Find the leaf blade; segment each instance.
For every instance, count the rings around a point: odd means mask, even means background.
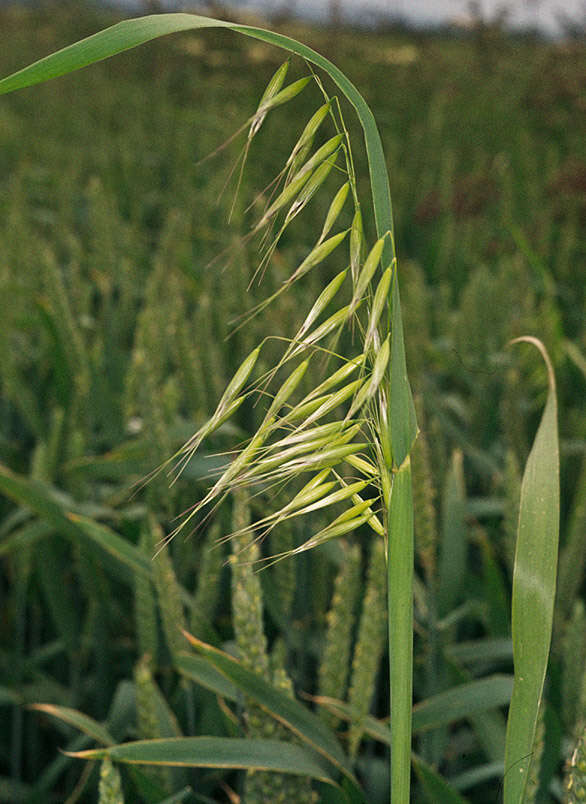
[[[512,342],[529,342],[541,351],[548,370],[548,396],[541,420],[526,466],[522,482],[513,581],[512,612],[512,629],[515,677],[512,699],[508,717],[505,756],[504,798],[505,804],[519,804],[523,801],[529,770],[537,717],[542,694],[550,647],[555,593],[559,536],[559,446],[557,426],[557,404],[554,373],[547,351],[538,338],[524,337]]]

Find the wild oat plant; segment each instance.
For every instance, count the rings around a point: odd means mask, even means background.
[[[352,83],[331,63],[311,49],[277,33],[186,14],[162,14],[121,23],[46,58],[0,82],[2,94],[62,75],[168,33],[206,27],[227,28],[283,48],[305,60],[309,74],[287,84],[289,60],[277,69],[244,129],[246,144],[235,173],[239,185],[250,148],[275,110],[312,88],[320,100],[270,186],[255,203],[250,238],[260,241],[260,259],[251,283],[262,279],[280,242],[294,231],[295,219],[320,198],[330,194],[311,245],[272,294],[234,324],[242,329],[298,284],[300,300],[309,275],[324,271],[342,253],[344,268],[333,275],[315,298],[308,299],[294,333],[269,334],[249,352],[221,395],[211,416],[162,467],[177,480],[203,447],[245,405],[259,422],[253,435],[224,458],[203,497],[193,502],[176,530],[165,536],[152,518],[145,525],[139,549],[122,548],[133,571],[141,659],[133,672],[139,741],[118,744],[106,730],[74,710],[49,705],[43,709],[102,742],[106,747],[75,752],[76,757],[101,760],[100,802],[122,801],[122,785],[116,763],[155,765],[133,781],[152,800],[182,800],[182,767],[245,768],[245,802],[286,802],[322,800],[365,801],[353,764],[364,733],[390,747],[390,796],[393,804],[408,804],[413,766],[427,801],[464,801],[435,768],[449,722],[511,701],[503,767],[505,804],[531,800],[539,788],[539,748],[543,741],[542,695],[552,628],[559,508],[555,381],[547,353],[536,338],[520,338],[539,348],[548,367],[549,389],[545,410],[521,486],[512,589],[514,683],[498,675],[476,681],[441,664],[439,644],[457,621],[459,573],[465,570],[465,495],[461,452],[454,453],[446,481],[441,552],[438,546],[427,441],[416,442],[418,427],[407,375],[389,185],[381,142],[372,113]],[[323,718],[295,700],[279,642],[269,652],[263,626],[262,571],[341,539],[343,560],[328,618],[328,637],[319,676]],[[219,540],[216,527],[209,528],[209,541],[231,541],[233,624],[239,660],[204,641],[222,562],[210,558],[202,569],[189,623],[185,617],[182,590],[166,552],[169,541],[214,519],[228,494],[233,497],[232,531]],[[226,700],[239,702],[245,737],[184,737],[152,675],[152,663],[158,651],[157,611],[172,663],[187,679],[196,680]],[[339,99],[314,70],[324,71],[357,112],[365,136],[376,238],[367,237],[350,139]],[[430,628],[429,700],[412,712],[414,591]],[[149,306],[141,323],[135,383],[127,389],[130,407],[140,394],[155,391],[144,368],[155,306]],[[381,656],[389,649],[390,728],[368,716]],[[106,544],[105,531],[39,502],[59,524]],[[427,599],[414,579],[414,513],[411,468],[413,445],[418,556],[432,594]],[[362,613],[356,612],[361,572],[359,550],[348,538],[354,533],[370,545]],[[579,796],[583,734],[568,767],[567,790]],[[440,728],[412,760],[412,729]],[[450,676],[460,682],[459,697],[435,697]],[[19,500],[23,495],[17,479],[5,472],[2,489]],[[349,723],[347,756],[333,729],[341,719]],[[163,265],[149,288],[154,300],[165,289]],[[481,720],[479,730],[492,750],[488,729],[499,732],[500,724]],[[160,448],[166,445],[164,422],[152,420]],[[299,520],[307,537],[295,544],[290,536]],[[295,581],[281,575],[290,603]],[[349,660],[355,622],[358,631],[351,667]],[[86,374],[80,370],[77,381],[88,384]],[[155,481],[150,494],[164,494]],[[148,554],[157,555],[152,573]]]

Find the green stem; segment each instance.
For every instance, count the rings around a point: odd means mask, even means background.
[[[391,760],[391,804],[408,804],[410,799],[410,783],[412,716],[413,618],[413,568],[414,564],[413,511],[410,459],[408,455],[394,477],[389,508],[389,530],[387,563],[388,573],[388,617],[390,664]]]

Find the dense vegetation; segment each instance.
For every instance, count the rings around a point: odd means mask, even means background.
[[[133,486],[176,450],[210,414],[236,368],[266,331],[294,332],[304,297],[284,296],[228,339],[235,320],[279,285],[315,240],[315,224],[328,210],[318,196],[281,241],[261,287],[246,289],[257,264],[257,241],[244,239],[269,184],[321,96],[314,85],[268,120],[263,139],[253,143],[230,223],[234,181],[221,193],[241,142],[202,162],[249,117],[282,56],[269,48],[217,32],[159,42],[79,74],[0,102],[0,436],[2,601],[0,672],[0,801],[96,800],[98,770],[58,754],[57,747],[78,750],[108,739],[89,722],[66,724],[63,710],[28,711],[21,705],[41,702],[75,709],[102,723],[115,740],[185,734],[285,736],[269,716],[185,658],[178,622],[207,642],[248,658],[248,665],[278,687],[347,700],[350,726],[329,710],[323,716],[341,732],[371,802],[386,801],[386,761],[369,713],[385,718],[384,562],[382,548],[366,532],[254,574],[245,560],[247,543],[210,549],[264,501],[242,497],[151,562],[162,534],[199,498],[218,459],[199,453],[171,488],[164,474],[133,493]],[[563,766],[583,728],[586,615],[582,598],[586,520],[584,258],[586,147],[579,123],[586,71],[584,46],[506,39],[486,29],[462,41],[435,37],[304,30],[300,37],[334,59],[364,92],[380,124],[391,172],[409,365],[422,431],[414,456],[417,551],[415,696],[423,705],[415,722],[420,782],[414,800],[439,801],[428,768],[438,768],[471,802],[497,801],[502,770],[504,719],[511,667],[509,588],[519,479],[544,399],[545,375],[537,356],[504,348],[511,337],[534,333],[546,343],[557,372],[562,448],[562,551],[552,659],[541,723],[541,757],[531,793],[538,802],[561,798]],[[1,75],[104,25],[104,16],[3,11]],[[243,783],[237,772],[156,770],[123,774],[128,800],[158,801],[191,785],[178,800],[223,801]],[[460,705],[441,695],[449,688],[502,673],[501,693],[476,711],[460,694]],[[259,410],[245,402],[233,423],[216,433],[205,451],[220,452],[258,426]],[[257,800],[310,801],[309,785],[272,775]],[[288,523],[261,546],[266,556],[289,549],[311,535]],[[343,266],[333,255],[324,271],[309,275],[303,291],[312,300]],[[366,178],[363,154],[357,153],[357,174]]]

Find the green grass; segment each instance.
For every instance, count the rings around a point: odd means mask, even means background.
[[[318,194],[283,237],[261,288],[244,295],[258,257],[242,236],[261,208],[245,213],[245,206],[275,176],[304,122],[324,99],[312,84],[291,105],[270,115],[252,145],[232,223],[226,224],[232,190],[215,206],[238,147],[198,164],[249,117],[282,56],[269,48],[218,32],[169,39],[37,89],[2,98],[0,109],[0,296],[3,306],[0,429],[3,490],[23,507],[3,500],[0,552],[8,603],[2,627],[1,686],[5,726],[1,732],[0,794],[7,800],[65,800],[81,778],[84,800],[96,800],[98,772],[56,754],[56,744],[76,752],[91,747],[98,728],[55,709],[55,722],[20,705],[44,701],[85,713],[106,726],[114,742],[137,738],[148,721],[151,736],[210,735],[218,740],[246,735],[259,701],[268,725],[271,711],[300,741],[286,761],[314,778],[330,778],[344,763],[337,744],[290,695],[290,688],[319,694],[315,679],[328,676],[323,647],[338,624],[328,601],[346,552],[332,543],[252,577],[250,591],[264,623],[267,671],[260,681],[206,648],[199,656],[183,654],[173,622],[184,619],[203,642],[230,650],[239,613],[228,591],[228,574],[208,546],[232,529],[227,510],[206,533],[174,539],[166,566],[149,561],[157,531],[204,494],[206,473],[218,460],[197,455],[171,490],[162,475],[133,498],[130,486],[171,454],[210,416],[236,368],[267,332],[291,334],[323,286],[346,266],[333,253],[325,265],[226,342],[231,321],[276,289],[316,241],[315,221],[323,222],[332,193]],[[546,740],[539,782],[543,799],[580,729],[579,710],[570,705],[585,682],[573,671],[571,635],[584,572],[579,548],[585,517],[579,475],[584,459],[583,389],[584,285],[580,270],[584,144],[574,119],[585,52],[525,41],[457,41],[389,35],[340,36],[287,30],[331,57],[365,93],[379,123],[391,173],[410,376],[420,398],[427,448],[415,455],[415,501],[416,550],[414,695],[424,711],[439,712],[426,725],[414,715],[416,798],[456,800],[433,768],[472,801],[494,801],[502,773],[505,733],[499,672],[510,673],[510,560],[519,470],[527,458],[548,383],[529,349],[504,350],[508,338],[531,333],[545,341],[556,368],[560,412],[563,570],[545,709]],[[13,11],[3,15],[2,75],[103,26],[103,17],[71,20]],[[189,784],[209,800],[225,800],[222,784],[241,790],[242,774],[201,770],[149,772],[121,769],[127,800],[159,801]],[[370,802],[385,801],[387,728],[360,711],[363,738],[356,762]],[[262,411],[246,399],[231,422],[214,433],[203,454],[231,449],[259,427]],[[348,689],[357,681],[368,619],[359,617],[371,582],[354,603],[347,656],[355,655]],[[158,710],[136,714],[139,660],[146,648],[157,692]],[[301,543],[328,523],[318,515],[311,529],[291,519],[292,533],[271,535],[267,555]],[[477,680],[488,685],[467,717],[442,695]],[[369,197],[368,173],[352,113],[346,109],[361,199]],[[368,673],[373,715],[388,715],[384,658],[377,678]],[[278,344],[267,343],[256,370],[259,375],[277,360]],[[372,563],[372,538],[362,532],[351,545]],[[323,378],[317,365],[304,377],[304,392]],[[240,720],[236,687],[254,704]],[[374,220],[364,206],[367,242],[374,242]],[[303,76],[303,65],[293,63],[288,81]],[[264,503],[253,499],[254,515],[266,516]],[[335,713],[357,726],[355,711]],[[350,204],[337,225],[351,224]],[[229,245],[233,250],[207,267]],[[331,174],[324,190],[337,188]],[[390,81],[376,81],[385,68]]]

